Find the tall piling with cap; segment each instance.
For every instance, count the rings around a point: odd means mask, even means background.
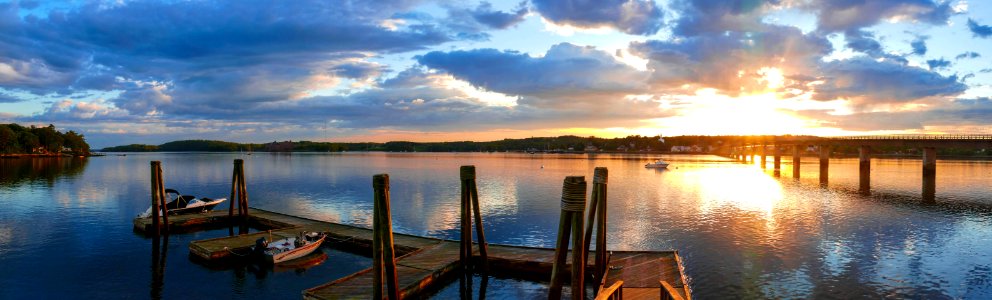
[[[488,271],[488,248],[485,238],[477,187],[476,182],[476,173],[475,166],[469,165],[460,167],[461,193],[461,224],[460,261],[463,268],[470,269],[472,258],[472,237],[471,228],[472,216],[474,215],[475,224],[480,253],[481,267],[482,271]]]
[[[391,222],[389,180],[388,174],[378,174],[373,176],[374,203],[373,210],[373,288],[373,299],[382,299],[383,284],[386,285],[388,299],[393,300],[399,299],[399,294],[394,245]]]
[[[591,241],[593,228],[595,228],[596,233],[596,254],[594,258],[594,264],[595,268],[592,277],[596,283],[602,283],[607,270],[606,262],[607,260],[606,237],[607,229],[606,225],[607,217],[607,193],[608,171],[606,167],[597,167],[594,172],[592,193],[587,216],[583,248],[586,253],[583,253],[584,258],[588,256],[589,248]],[[594,284],[594,290],[598,292],[599,288],[599,284]]]
[[[161,235],[164,227],[164,232],[168,233],[168,226],[169,228],[167,201],[164,190],[162,176],[161,161],[150,161],[150,190],[151,194],[152,210],[151,218],[152,216],[153,236],[157,237]]]
[[[233,164],[234,164],[232,175],[232,180],[229,212],[228,217],[233,219],[234,213],[234,207],[237,206],[238,214],[242,222],[246,221],[248,217],[248,199],[246,187],[244,168],[244,161],[241,159],[235,159]]]
[[[583,176],[569,176],[564,179],[561,202],[561,214],[549,292],[549,299],[561,299],[563,275],[568,250],[570,235],[573,247],[572,252],[571,276],[572,300],[584,299],[585,261],[583,235],[583,216],[586,203],[586,182]]]

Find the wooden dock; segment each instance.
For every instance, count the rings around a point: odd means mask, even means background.
[[[265,231],[248,234],[194,241],[189,246],[191,256],[211,263],[231,258],[239,253],[247,253],[258,237],[265,237],[271,240],[294,236],[301,231],[320,231],[329,234],[331,246],[347,248],[359,253],[371,253],[372,229],[320,221],[251,208],[249,215],[250,224]],[[422,297],[427,292],[438,289],[460,273],[459,242],[395,233],[394,240],[397,256],[397,271],[401,297]],[[661,281],[675,288],[675,292],[684,299],[691,299],[691,292],[685,281],[677,251],[612,251],[606,287],[623,280],[623,299],[660,299],[662,294]],[[506,274],[525,279],[545,281],[550,278],[555,249],[490,244],[488,250],[489,267],[493,273]],[[304,291],[303,299],[368,299],[372,292],[372,269],[367,269]],[[230,225],[226,210],[200,214],[176,216],[170,216],[170,229],[177,233],[207,226]],[[152,228],[149,219],[134,219],[135,231],[146,232]]]

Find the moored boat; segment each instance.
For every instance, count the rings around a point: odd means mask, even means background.
[[[197,198],[191,195],[183,195],[174,189],[165,189],[166,197],[168,199],[172,199],[170,202],[166,203],[166,211],[171,215],[198,213],[209,211],[222,202],[226,201],[226,198],[213,199],[204,197],[202,198]],[[138,216],[141,218],[151,217],[152,209],[150,206],[146,211]]]
[[[670,164],[660,159],[656,161],[651,163],[646,164],[645,167],[650,168],[667,168],[669,165]]]
[[[325,239],[326,235],[318,232],[303,232],[298,236],[269,242],[263,237],[256,241],[255,252],[261,256],[262,261],[273,264],[291,260],[305,256],[317,250]]]

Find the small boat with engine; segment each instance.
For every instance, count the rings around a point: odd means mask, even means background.
[[[645,164],[645,167],[648,168],[667,168],[669,165],[670,164],[660,159],[659,159],[656,161],[651,163]]]
[[[308,232],[304,231],[295,237],[291,237],[270,242],[264,237],[257,239],[254,248],[255,254],[260,257],[263,262],[274,264],[283,262],[306,256],[318,249],[326,237],[325,233],[315,232]]]
[[[171,215],[198,213],[209,211],[222,202],[226,201],[226,198],[213,199],[204,197],[202,198],[197,198],[191,195],[183,195],[175,189],[165,189],[166,199],[172,199],[170,202],[166,203],[166,211]],[[152,209],[150,206],[146,211],[138,216],[141,218],[151,217]]]

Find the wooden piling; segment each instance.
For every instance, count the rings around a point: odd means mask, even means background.
[[[481,260],[481,267],[484,272],[488,271],[488,249],[484,233],[484,229],[482,221],[477,188],[475,167],[471,165],[460,167],[460,174],[462,194],[462,242],[462,255],[460,256],[463,268],[467,268],[471,265],[472,251],[471,226],[471,217],[474,215],[475,224]]]
[[[782,153],[781,146],[777,145],[774,145],[773,169],[776,176],[779,176],[781,171],[781,159]]]
[[[168,211],[166,195],[164,189],[163,179],[162,172],[161,164],[156,165],[157,181],[157,190],[159,202],[159,206],[162,210],[163,231],[167,236],[169,233],[170,225]]]
[[[767,146],[765,145],[760,145],[760,159],[761,169],[766,169],[767,155]]]
[[[231,195],[229,199],[230,204],[228,217],[234,217],[234,207],[237,206],[238,214],[243,224],[248,218],[248,202],[244,169],[244,161],[241,159],[234,159],[234,166],[232,174],[232,180]]]
[[[931,203],[935,202],[936,170],[936,149],[932,147],[925,147],[923,152],[922,175],[922,197],[924,202]]]
[[[461,185],[460,218],[460,253],[459,257],[462,264],[462,268],[466,269],[470,268],[472,253],[471,240],[472,242],[471,223],[471,209],[470,202],[471,194],[468,189],[465,177],[467,172],[466,168],[463,166],[460,171]]]
[[[800,178],[801,154],[801,145],[794,145],[793,148],[793,158],[792,162],[793,166],[793,178],[798,179]]]
[[[825,145],[820,145],[819,154],[820,161],[819,166],[819,179],[821,185],[826,185],[828,181],[829,161],[830,152],[831,150],[829,146]]]
[[[394,244],[391,223],[389,186],[389,174],[378,174],[373,176],[374,201],[373,216],[373,272],[375,272],[373,279],[373,299],[382,299],[382,286],[384,282],[387,290],[387,297],[391,300],[399,299],[399,285],[396,270],[396,264]],[[383,271],[386,276],[383,278]]]
[[[564,180],[562,193],[560,222],[549,293],[549,299],[561,299],[563,272],[567,255],[570,236],[573,244],[571,274],[572,300],[584,299],[584,268],[585,264],[583,236],[582,230],[583,226],[583,214],[586,203],[586,183],[583,176],[569,176]]]
[[[607,261],[606,239],[607,227],[606,229],[607,213],[607,193],[608,171],[606,167],[596,167],[594,173],[592,193],[587,216],[584,240],[584,245],[585,253],[582,255],[587,258],[591,241],[593,228],[595,227],[597,233],[596,238],[596,254],[594,258],[594,265],[595,267],[593,275],[594,282],[603,282],[603,276],[607,273],[606,259]],[[600,287],[594,284],[594,291],[598,291]]]
[[[868,146],[859,146],[859,193],[864,194],[870,194],[870,156],[871,148]]]
[[[152,215],[151,213],[152,221],[152,232],[154,237],[158,237],[161,235],[160,224],[160,210],[165,208],[160,208],[160,195],[159,190],[160,190],[158,178],[159,174],[157,171],[160,165],[160,161],[151,161],[150,166],[150,187],[151,199]]]

